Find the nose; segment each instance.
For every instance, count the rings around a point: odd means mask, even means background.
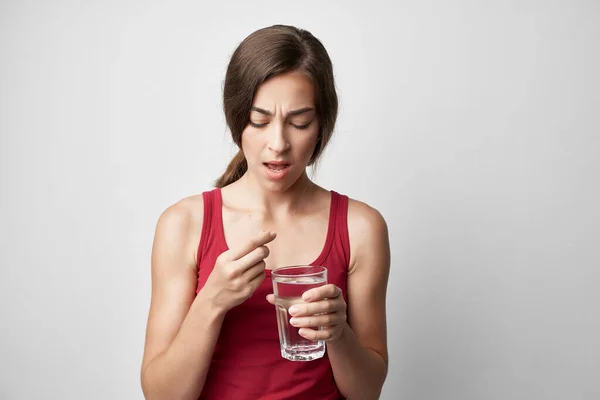
[[[269,134],[269,138],[268,145],[269,149],[277,153],[282,153],[286,151],[290,146],[289,142],[286,135],[285,129],[282,123],[273,123],[270,130]]]

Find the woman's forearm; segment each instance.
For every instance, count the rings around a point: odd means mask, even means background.
[[[344,397],[350,400],[357,399],[378,399],[387,374],[387,365],[383,357],[373,350],[365,348],[360,344],[351,328],[346,323],[343,333],[339,339],[331,342],[327,342],[327,352],[332,368],[334,377],[337,385]]]
[[[171,400],[198,399],[203,389],[206,377],[225,314],[213,307],[201,290],[196,297],[174,340],[168,348],[149,362],[142,372],[142,386],[144,394],[147,400]]]

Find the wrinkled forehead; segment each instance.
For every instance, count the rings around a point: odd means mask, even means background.
[[[254,97],[253,106],[268,110],[276,114],[280,112],[285,113],[292,110],[308,107],[315,108],[315,88],[313,82],[301,72],[294,71],[288,73],[277,75],[264,82],[259,87]]]

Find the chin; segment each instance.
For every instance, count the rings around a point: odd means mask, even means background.
[[[299,182],[302,176],[292,176],[291,174],[283,179],[279,180],[274,180],[266,179],[263,175],[259,181],[262,187],[266,190],[273,193],[283,193],[287,191]]]
[[[271,181],[265,179],[261,181],[263,187],[267,190],[271,192],[278,193],[282,193],[286,191],[295,184],[297,180],[288,179],[277,181]]]

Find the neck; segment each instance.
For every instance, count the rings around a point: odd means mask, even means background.
[[[271,189],[257,183],[247,171],[238,182],[244,193],[244,207],[271,216],[295,214],[302,208],[306,206],[307,202],[318,188],[316,184],[312,182],[305,172],[288,188],[284,190]]]

